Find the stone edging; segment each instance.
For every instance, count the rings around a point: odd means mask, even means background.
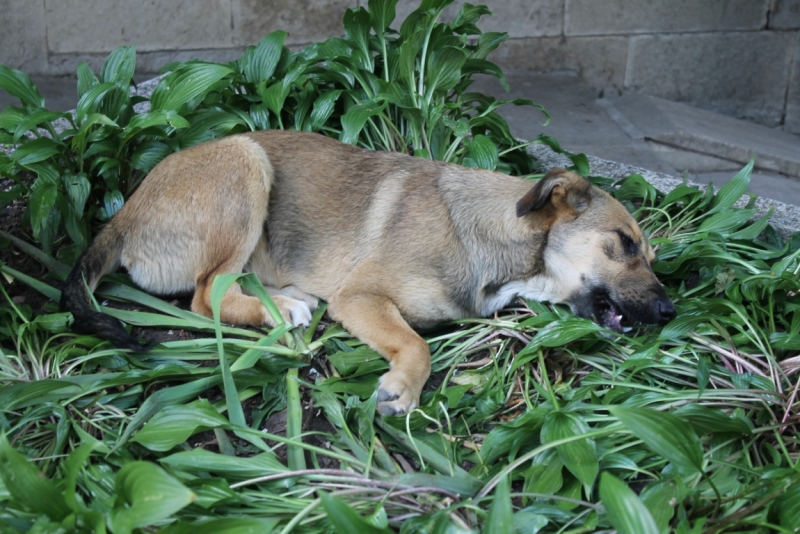
[[[706,186],[689,181],[685,181],[670,175],[655,172],[625,164],[588,156],[591,174],[616,179],[621,179],[632,174],[641,174],[646,181],[661,191],[666,193],[684,183],[704,189]],[[757,198],[755,206],[758,211],[757,218],[767,213],[770,208],[775,208],[770,222],[776,230],[785,238],[800,230],[800,207],[764,198]],[[545,168],[563,167],[571,165],[570,160],[564,156],[554,152],[548,147],[544,145],[532,145],[529,150]],[[734,206],[743,207],[750,201],[750,197],[747,193]]]

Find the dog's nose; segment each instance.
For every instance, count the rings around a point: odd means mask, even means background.
[[[658,310],[660,317],[660,324],[665,324],[667,323],[676,317],[676,309],[672,301],[668,297],[664,296],[658,300],[657,305]]]

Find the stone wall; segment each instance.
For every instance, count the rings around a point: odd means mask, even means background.
[[[505,68],[541,71],[575,71],[599,93],[611,94],[630,89],[800,133],[800,0],[483,0],[496,15],[481,22],[483,31],[507,31],[511,37],[491,58]],[[244,47],[277,28],[290,33],[287,43],[295,48],[340,33],[344,9],[367,4],[366,0],[153,0],[137,3],[121,0],[0,0],[0,62],[31,74],[73,75],[78,63],[84,60],[97,70],[110,50],[120,45],[137,45],[139,73],[153,73],[170,61],[198,58],[225,62],[239,57]],[[399,0],[398,21],[419,5],[419,0]],[[461,0],[448,8],[444,17],[453,17]]]

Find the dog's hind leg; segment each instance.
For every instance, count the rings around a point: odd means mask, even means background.
[[[291,318],[290,322],[295,325],[302,325],[306,327],[310,325],[313,311],[318,307],[319,299],[302,291],[298,288],[290,285],[279,289],[272,287],[266,287],[267,291],[273,300],[280,309],[288,309],[290,313]]]
[[[223,296],[220,308],[220,320],[228,323],[249,325],[256,326],[267,325],[271,327],[275,326],[276,322],[257,297],[243,294],[240,285],[234,282]],[[290,324],[308,326],[311,320],[311,310],[305,301],[276,293],[272,298],[284,320]],[[194,312],[213,318],[211,303],[211,291],[215,275],[241,272],[241,267],[237,270],[231,267],[223,267],[198,282],[191,307]]]
[[[357,294],[331,298],[330,310],[334,318],[340,321],[349,332],[366,343],[389,361],[392,369],[379,380],[378,409],[384,415],[407,413],[418,406],[422,388],[430,373],[431,366],[430,351],[426,341],[416,333],[402,317],[397,307],[389,298],[378,295],[366,294]]]

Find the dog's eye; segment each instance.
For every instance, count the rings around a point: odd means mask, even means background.
[[[625,252],[631,255],[636,255],[638,251],[638,247],[631,237],[624,232],[618,231],[617,233],[620,239],[622,245]]]

